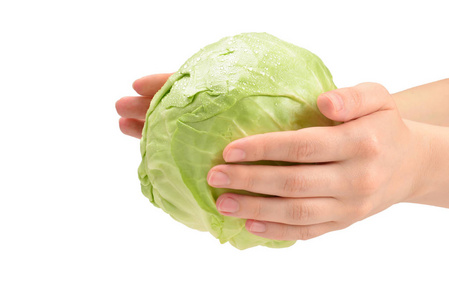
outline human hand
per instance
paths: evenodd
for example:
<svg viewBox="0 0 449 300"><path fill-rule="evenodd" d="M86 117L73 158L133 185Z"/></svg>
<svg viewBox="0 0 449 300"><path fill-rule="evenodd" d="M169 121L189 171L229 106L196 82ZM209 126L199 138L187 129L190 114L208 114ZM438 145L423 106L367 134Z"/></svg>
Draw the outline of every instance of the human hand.
<svg viewBox="0 0 449 300"><path fill-rule="evenodd" d="M151 100L156 93L165 83L172 73L166 74L156 74L143 77L137 80L133 84L133 88L140 96L128 96L122 98L116 102L116 110L121 117L119 120L119 124L120 128L123 133L140 139L145 120L146 113L150 105Z"/></svg>
<svg viewBox="0 0 449 300"><path fill-rule="evenodd" d="M246 229L254 234L271 239L284 240L305 240L332 231L341 229L387 208L396 203L414 198L421 190L419 176L423 175L423 167L426 163L426 151L414 129L416 125L401 119L392 97L382 85L371 83L364 83L351 88L344 88L321 94L317 100L320 111L331 120L345 122L333 127L315 127L292 131L270 133L251 136L230 143L223 151L223 159L229 163L256 161L284 161L298 163L316 163L287 166L250 165L228 164L215 166L210 171L207 178L210 185L215 187L245 190L256 193L270 195L268 198L228 193L221 195L216 202L217 210L224 215L247 219Z"/></svg>

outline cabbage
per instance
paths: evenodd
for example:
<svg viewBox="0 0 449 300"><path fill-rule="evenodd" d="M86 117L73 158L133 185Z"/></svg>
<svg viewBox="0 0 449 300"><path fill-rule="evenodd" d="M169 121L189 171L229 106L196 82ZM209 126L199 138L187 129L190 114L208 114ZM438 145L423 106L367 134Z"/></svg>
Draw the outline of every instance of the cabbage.
<svg viewBox="0 0 449 300"><path fill-rule="evenodd" d="M228 242L240 250L259 245L277 248L291 246L295 241L282 241L266 239L249 233L245 228L245 220L221 215L217 211L215 203L218 196L225 192L243 192L209 187L206 179L208 171L215 165L224 163L222 152L229 142L246 136L276 131L295 130L312 126L336 125L320 113L315 102L319 94L336 88L329 71L320 59L313 53L265 33L247 33L225 38L205 47L193 56L175 73L167 81L154 97L147 113L140 146L142 158L138 171L142 192L155 206L160 208L178 221L194 229L208 231L222 243Z"/></svg>

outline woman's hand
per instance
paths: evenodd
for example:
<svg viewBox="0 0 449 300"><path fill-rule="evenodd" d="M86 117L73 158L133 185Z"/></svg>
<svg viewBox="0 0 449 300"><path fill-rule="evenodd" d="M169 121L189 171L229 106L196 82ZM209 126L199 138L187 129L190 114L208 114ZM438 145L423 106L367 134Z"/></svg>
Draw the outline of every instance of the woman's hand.
<svg viewBox="0 0 449 300"><path fill-rule="evenodd" d="M133 84L133 88L140 96L128 96L122 98L116 102L116 110L121 117L119 120L119 124L120 128L123 133L140 139L144 124L147 111L150 105L151 100L156 93L165 83L172 73L166 74L157 74L146 76L137 80Z"/></svg>
<svg viewBox="0 0 449 300"><path fill-rule="evenodd" d="M217 209L224 215L247 219L246 227L248 231L263 237L280 240L301 240L313 238L328 232L341 229L387 208L396 203L416 198L422 191L420 179L426 173L427 153L419 136L412 129L417 125L410 126L400 116L392 97L382 85L371 83L364 83L351 88L343 88L322 94L317 100L319 109L327 118L345 123L332 127L314 127L293 131L269 133L247 137L230 143L223 152L224 161L235 164L218 165L211 169L208 175L209 185L216 187L245 190L271 196L259 197L228 193L221 195L217 200ZM237 163L262 160L307 163L290 166L242 165Z"/></svg>
<svg viewBox="0 0 449 300"><path fill-rule="evenodd" d="M449 208L449 132L449 128L414 122L418 121L447 126L449 80L445 79L398 93L394 95L403 116L415 121L402 120L390 94L379 84L365 83L352 88L345 88L325 93L318 98L318 107L328 118L345 123L334 127L317 127L288 132L278 132L253 136L238 140L228 145L223 154L225 161L234 163L265 160L311 163L292 166L228 165L215 166L209 173L208 180L212 186L246 190L269 195L273 197L253 197L230 193L222 195L217 199L217 209L224 215L247 219L246 227L252 233L269 238L291 240L312 238L331 231L341 229L385 209L398 202L413 202ZM150 100L172 74L154 74L135 80L133 87L140 96L123 97L115 103L117 111L121 117L119 124L123 133L140 139Z"/></svg>

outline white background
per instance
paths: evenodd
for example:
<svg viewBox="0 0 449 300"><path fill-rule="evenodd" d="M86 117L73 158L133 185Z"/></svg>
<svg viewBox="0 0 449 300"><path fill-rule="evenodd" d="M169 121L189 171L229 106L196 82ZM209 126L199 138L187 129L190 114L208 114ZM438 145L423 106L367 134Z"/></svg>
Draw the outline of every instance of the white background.
<svg viewBox="0 0 449 300"><path fill-rule="evenodd" d="M331 71L338 87L349 86L365 81L381 82L392 92L448 77L449 68L448 19L446 1L367 2L363 1L150 1L3 1L0 5L0 132L0 299L188 299L416 299L449 299L449 210L419 205L401 204L346 229L307 241L286 249L254 248L240 252L228 244L222 245L209 234L191 230L151 205L141 192L136 170L140 161L139 140L120 134L114 103L122 96L135 94L130 86L134 80L147 74L175 71L188 58L202 47L223 37L249 31L266 32L310 50L320 56Z"/></svg>

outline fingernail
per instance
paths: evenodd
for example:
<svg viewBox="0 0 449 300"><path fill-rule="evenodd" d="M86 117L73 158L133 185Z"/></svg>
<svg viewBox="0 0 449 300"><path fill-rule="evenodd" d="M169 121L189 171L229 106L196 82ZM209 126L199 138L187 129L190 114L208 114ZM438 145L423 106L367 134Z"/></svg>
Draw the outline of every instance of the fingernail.
<svg viewBox="0 0 449 300"><path fill-rule="evenodd" d="M336 112L338 112L342 110L343 108L343 101L341 97L337 94L333 93L329 93L325 95L330 101L332 104Z"/></svg>
<svg viewBox="0 0 449 300"><path fill-rule="evenodd" d="M226 197L219 200L217 207L220 212L229 213L234 213L238 211L239 209L239 203L235 200L231 198Z"/></svg>
<svg viewBox="0 0 449 300"><path fill-rule="evenodd" d="M228 162L233 162L240 161L246 158L246 154L243 150L239 149L231 149L226 153L225 157L225 161Z"/></svg>
<svg viewBox="0 0 449 300"><path fill-rule="evenodd" d="M248 229L249 231L254 232L261 233L266 231L266 227L265 223L253 220L248 222L250 222L250 224L248 224L249 229Z"/></svg>
<svg viewBox="0 0 449 300"><path fill-rule="evenodd" d="M214 172L211 172L208 179L207 180L210 185L219 187L220 186L226 186L230 184L230 180L228 176L225 173L217 171L212 171Z"/></svg>

